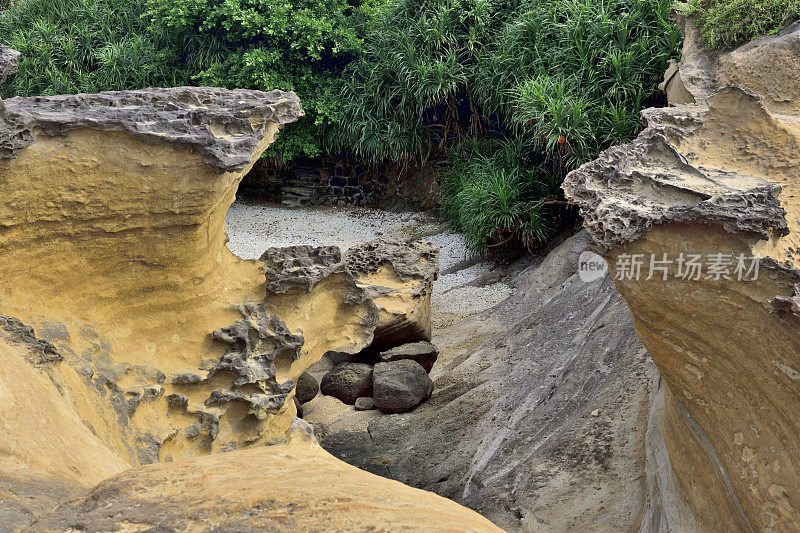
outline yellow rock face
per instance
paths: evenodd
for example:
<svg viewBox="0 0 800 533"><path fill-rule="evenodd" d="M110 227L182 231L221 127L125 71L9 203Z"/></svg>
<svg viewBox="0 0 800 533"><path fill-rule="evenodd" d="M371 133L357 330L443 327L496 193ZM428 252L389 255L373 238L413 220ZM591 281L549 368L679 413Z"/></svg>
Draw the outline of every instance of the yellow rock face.
<svg viewBox="0 0 800 533"><path fill-rule="evenodd" d="M46 511L64 498L128 468L128 464L113 453L86 427L45 373L37 371L26 359L28 348L0 338L0 447L0 501L0 525L4 529L29 516Z"/></svg>
<svg viewBox="0 0 800 533"><path fill-rule="evenodd" d="M295 94L179 87L174 89L8 100L0 103L0 334L0 529L20 529L87 488L101 484L32 526L32 530L136 531L167 526L183 531L231 530L430 529L468 531L496 531L490 522L446 499L356 470L319 449L309 426L294 418L294 380L328 351L358 352L371 344L395 293L417 312L408 322L419 325L429 311L429 289L436 272L436 250L424 248L423 274L403 260L416 261L415 246L384 264L378 251L367 255L384 273L362 282L340 259L304 290L268 291L265 261L241 261L227 250L224 219L242 176L276 136L279 127L303 114ZM285 271L284 280L291 286L296 273Z"/></svg>
<svg viewBox="0 0 800 533"><path fill-rule="evenodd" d="M70 392L76 411L96 430L99 437L132 464L153 461L146 447L166 439L187 421L170 415L165 397L179 389L169 384L173 375L199 369L204 360L221 356L224 348L211 340L209 333L240 318L232 307L246 300L264 299L263 272L257 264L240 261L225 248L224 217L243 172L215 174L196 155L130 138L122 134L80 129L61 137L43 136L11 160L0 160L0 195L7 200L0 204L0 266L3 282L0 292L2 314L17 317L51 339L67 359L54 373ZM179 388L195 402L205 402L211 391L198 387L190 391ZM274 137L278 125L272 125L258 149L259 154ZM271 428L271 436L285 433L289 421Z"/></svg>
<svg viewBox="0 0 800 533"><path fill-rule="evenodd" d="M799 296L800 172L799 69L795 68L800 27L796 25L777 36L763 38L727 54L707 55L695 46L695 31L689 24L680 80L694 103L643 113L649 126L632 144L612 149L567 177L564 188L568 197L580 205L588 228L606 257L619 290L628 303L637 332L667 383L663 434L682 493L694 513L698 528L709 531L800 531L800 300Z"/></svg>
<svg viewBox="0 0 800 533"><path fill-rule="evenodd" d="M188 532L216 530L233 531L429 531L478 532L502 531L480 515L442 497L367 473L336 459L310 440L293 433L285 444L220 454L172 463L148 465L129 470L107 480L88 493L62 506L33 525L31 531L63 531L80 526L83 531L143 531L152 527L167 528Z"/></svg>

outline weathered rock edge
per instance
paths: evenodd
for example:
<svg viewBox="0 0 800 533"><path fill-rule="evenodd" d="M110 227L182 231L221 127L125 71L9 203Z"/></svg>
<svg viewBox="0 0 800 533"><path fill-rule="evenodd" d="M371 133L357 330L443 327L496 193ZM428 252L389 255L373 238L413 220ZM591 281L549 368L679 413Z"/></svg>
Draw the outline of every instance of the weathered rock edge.
<svg viewBox="0 0 800 533"><path fill-rule="evenodd" d="M16 73L18 66L18 61L21 54L17 51L3 45L0 45L0 85L4 82L7 77Z"/></svg>
<svg viewBox="0 0 800 533"><path fill-rule="evenodd" d="M241 171L251 164L254 151L264 135L268 123L287 124L304 115L296 93L277 90L266 92L240 89L232 90L209 87L178 87L172 88L24 98L18 97L5 100L0 108L0 158L14 158L19 151L33 143L38 135L62 135L72 130L86 128L107 131L118 131L139 139L189 148L202 156L204 162L218 173Z"/></svg>
<svg viewBox="0 0 800 533"><path fill-rule="evenodd" d="M608 260L617 287L629 305L636 330L665 380L663 434L682 497L690 504L698 531L797 530L800 526L800 466L796 428L800 422L797 391L800 364L798 286L800 279L799 221L800 149L800 23L731 51L709 54L698 47L697 29L683 19L685 42L682 64L669 72L665 87L674 107L642 112L647 127L632 143L604 151L598 159L569 174L563 186L567 198L580 207L586 228ZM640 275L616 271L624 256L675 260L685 252L707 260L713 254L754 258L761 271L757 278L716 277L680 278L673 264L663 279L643 269Z"/></svg>

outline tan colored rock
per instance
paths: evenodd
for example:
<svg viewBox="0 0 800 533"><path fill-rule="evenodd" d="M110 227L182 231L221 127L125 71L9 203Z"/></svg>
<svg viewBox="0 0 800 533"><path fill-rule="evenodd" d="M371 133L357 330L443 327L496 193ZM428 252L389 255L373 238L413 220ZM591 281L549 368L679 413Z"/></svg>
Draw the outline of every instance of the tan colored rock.
<svg viewBox="0 0 800 533"><path fill-rule="evenodd" d="M341 294L331 301L335 303L358 301L374 308L375 316L365 314L361 320L374 326L373 335L366 343L358 342L358 351L368 346L378 349L416 341L431 340L431 295L433 284L438 275L438 246L420 241L405 243L377 240L352 246L343 255L337 246L316 247L296 246L269 249L260 258L266 264L267 287L267 307L284 317L295 330L306 332L322 326L314 335L306 334L308 339L324 336L347 321L330 322L322 321L318 317L330 315L331 311L322 311L306 301L319 301L320 285L332 286L332 280L340 280ZM329 343L326 351L354 353L352 347L331 348ZM322 358L323 352L302 359L316 363Z"/></svg>
<svg viewBox="0 0 800 533"><path fill-rule="evenodd" d="M79 529L88 533L119 530L138 531L153 528L192 532L197 531L431 531L486 532L502 531L480 515L442 497L370 474L340 461L323 450L314 442L308 426L295 419L289 440L284 444L194 458L178 462L149 465L132 469L113 477L36 522L29 531L50 532Z"/></svg>
<svg viewBox="0 0 800 533"><path fill-rule="evenodd" d="M55 355L53 351L43 352L42 346L4 330L0 330L0 448L0 529L13 530L28 524L33 516L49 511L56 505L107 477L127 469L129 465L106 447L84 424L47 375L30 364L32 358L43 363L42 354Z"/></svg>
<svg viewBox="0 0 800 533"><path fill-rule="evenodd" d="M686 22L686 44L680 70L682 82L695 103L643 112L648 127L629 145L613 148L568 176L563 187L569 199L580 205L586 227L606 256L618 288L629 305L637 332L665 379L663 434L680 490L692 510L699 530L788 531L800 529L800 356L800 308L797 304L800 260L800 69L797 64L800 45L800 24L726 53L707 54L696 45L696 30ZM686 275L689 254L699 255L703 273L696 279ZM638 280L629 265L643 262ZM757 266L758 276L746 271Z"/></svg>
<svg viewBox="0 0 800 533"><path fill-rule="evenodd" d="M354 277L358 286L365 290L368 297L374 301L379 311L379 319L373 343L377 348L386 348L410 342L431 340L431 323L430 314L433 283L438 278L438 246L427 242L417 240L409 244L388 242L379 240L354 246L343 255L347 269Z"/></svg>
<svg viewBox="0 0 800 533"><path fill-rule="evenodd" d="M295 385L301 374L328 352L357 353L370 345L386 319L389 300L405 301L415 332L426 327L420 316L429 310L429 288L436 271L436 249L383 245L371 250L378 269L391 269L387 275L369 269L370 280L391 280L377 287L366 282L342 258L318 272L313 258L305 283L296 279L295 263L238 260L225 246L224 218L240 180L283 125L303 114L294 93L177 88L7 100L0 105L0 328L0 426L0 526L23 527L82 490L113 476L32 527L34 531L76 528L95 531L170 526L187 531L273 527L283 530L353 529L438 527L442 530L497 530L489 522L451 502L398 484L380 481L323 453L296 418ZM275 286L270 279L278 267L287 272L286 286ZM160 461L164 463L114 475L128 467ZM251 447L252 453L215 453ZM431 509L441 517L431 521Z"/></svg>
<svg viewBox="0 0 800 533"><path fill-rule="evenodd" d="M248 378L233 383L229 371L219 368L230 346L210 334L258 314L258 302L264 299L263 266L239 260L227 250L223 219L243 175L274 138L280 126L303 114L294 93L222 90L211 88L179 88L84 95L7 99L0 110L0 298L0 312L33 327L39 337L52 343L65 360L47 370L81 419L106 446L132 465L229 448L243 442L268 441L286 433L294 408L286 399L294 386L286 381L259 384L260 403L280 388L268 413L234 397Z"/></svg>

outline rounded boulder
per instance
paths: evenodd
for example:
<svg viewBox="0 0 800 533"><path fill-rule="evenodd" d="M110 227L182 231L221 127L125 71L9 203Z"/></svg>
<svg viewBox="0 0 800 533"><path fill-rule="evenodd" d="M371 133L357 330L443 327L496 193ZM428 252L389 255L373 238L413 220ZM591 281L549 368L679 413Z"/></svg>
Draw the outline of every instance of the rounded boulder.
<svg viewBox="0 0 800 533"><path fill-rule="evenodd" d="M344 362L335 367L322 378L320 389L323 394L335 397L345 403L352 405L360 397L368 396L372 394L373 369L369 364Z"/></svg>
<svg viewBox="0 0 800 533"><path fill-rule="evenodd" d="M373 375L373 397L376 405L382 413L398 413L410 411L429 397L433 390L433 384L426 371L418 362L408 359L403 359L398 361L386 362L381 362L375 365Z"/></svg>
<svg viewBox="0 0 800 533"><path fill-rule="evenodd" d="M315 377L307 372L303 372L298 378L296 386L295 398L302 404L306 403L314 399L320 391L320 386Z"/></svg>

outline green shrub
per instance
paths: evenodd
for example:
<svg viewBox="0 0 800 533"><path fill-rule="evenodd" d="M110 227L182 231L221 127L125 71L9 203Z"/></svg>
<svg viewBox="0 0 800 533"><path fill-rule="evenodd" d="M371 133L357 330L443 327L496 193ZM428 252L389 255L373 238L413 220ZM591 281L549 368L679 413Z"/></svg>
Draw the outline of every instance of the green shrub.
<svg viewBox="0 0 800 533"><path fill-rule="evenodd" d="M343 155L369 163L415 161L438 165L447 179L446 210L478 253L506 244L532 247L551 231L559 214L559 185L565 174L603 149L632 137L640 129L639 112L647 103L670 58L677 56L681 36L668 17L671 0L222 0L17 0L0 19L0 41L23 52L20 73L3 87L3 96L83 92L187 84L297 91L308 115L282 132L281 142L273 144L267 153L279 164L300 156Z"/></svg>
<svg viewBox="0 0 800 533"><path fill-rule="evenodd" d="M268 153L279 161L320 154L323 125L337 119L340 102L340 76L344 67L359 54L375 0L224 0L17 0L0 18L0 41L23 53L18 74L3 86L2 96L26 96L143 88L150 86L209 85L233 88L296 90L301 99L307 116L286 128L279 143L275 143Z"/></svg>
<svg viewBox="0 0 800 533"><path fill-rule="evenodd" d="M684 14L693 18L701 32L703 44L710 49L721 49L732 48L749 41L759 36L773 34L781 30L800 17L800 0L689 0L688 3L680 3L676 5L677 9Z"/></svg>
<svg viewBox="0 0 800 533"><path fill-rule="evenodd" d="M469 243L478 253L505 241L531 245L541 238L553 213L546 211L541 189L529 184L562 180L567 172L609 146L633 137L640 128L639 113L659 82L670 58L678 56L681 35L669 19L670 0L524 0L508 2L485 0L398 0L387 3L377 14L376 27L365 43L363 55L351 65L346 76L341 123L329 131L329 145L370 161L395 160L440 161L446 168L453 155L468 153L469 163L444 170L449 182L447 202L459 198L447 211L462 230L476 235ZM470 141L482 139L509 142L523 151L515 167L499 169L483 149L475 151ZM477 218L477 206L483 206L489 219ZM511 196L507 187L517 188Z"/></svg>
<svg viewBox="0 0 800 533"><path fill-rule="evenodd" d="M532 248L551 234L547 203L558 196L558 182L543 169L537 168L526 160L524 143L519 139L480 142L474 141L463 143L453 155L453 163L444 169L445 185L444 208L447 215L462 232L470 249L483 252L490 252L500 246L508 248ZM538 198L539 202L532 202L530 198Z"/></svg>
<svg viewBox="0 0 800 533"><path fill-rule="evenodd" d="M140 18L143 11L141 0L17 0L0 18L0 42L21 52L19 72L3 85L3 97L59 94L141 88L154 85L175 84L183 81L162 39L149 35L143 22Z"/></svg>
<svg viewBox="0 0 800 533"><path fill-rule="evenodd" d="M270 148L268 154L285 161L300 155L315 156L320 154L322 128L326 123L337 120L341 101L339 82L341 71L360 51L372 8L370 1L343 0L146 0L146 12L152 34L168 35L171 39L170 48L178 52L182 63L191 66L193 84L265 90L278 89L295 91L301 99L306 116L297 123L291 125L282 133L281 140Z"/></svg>

